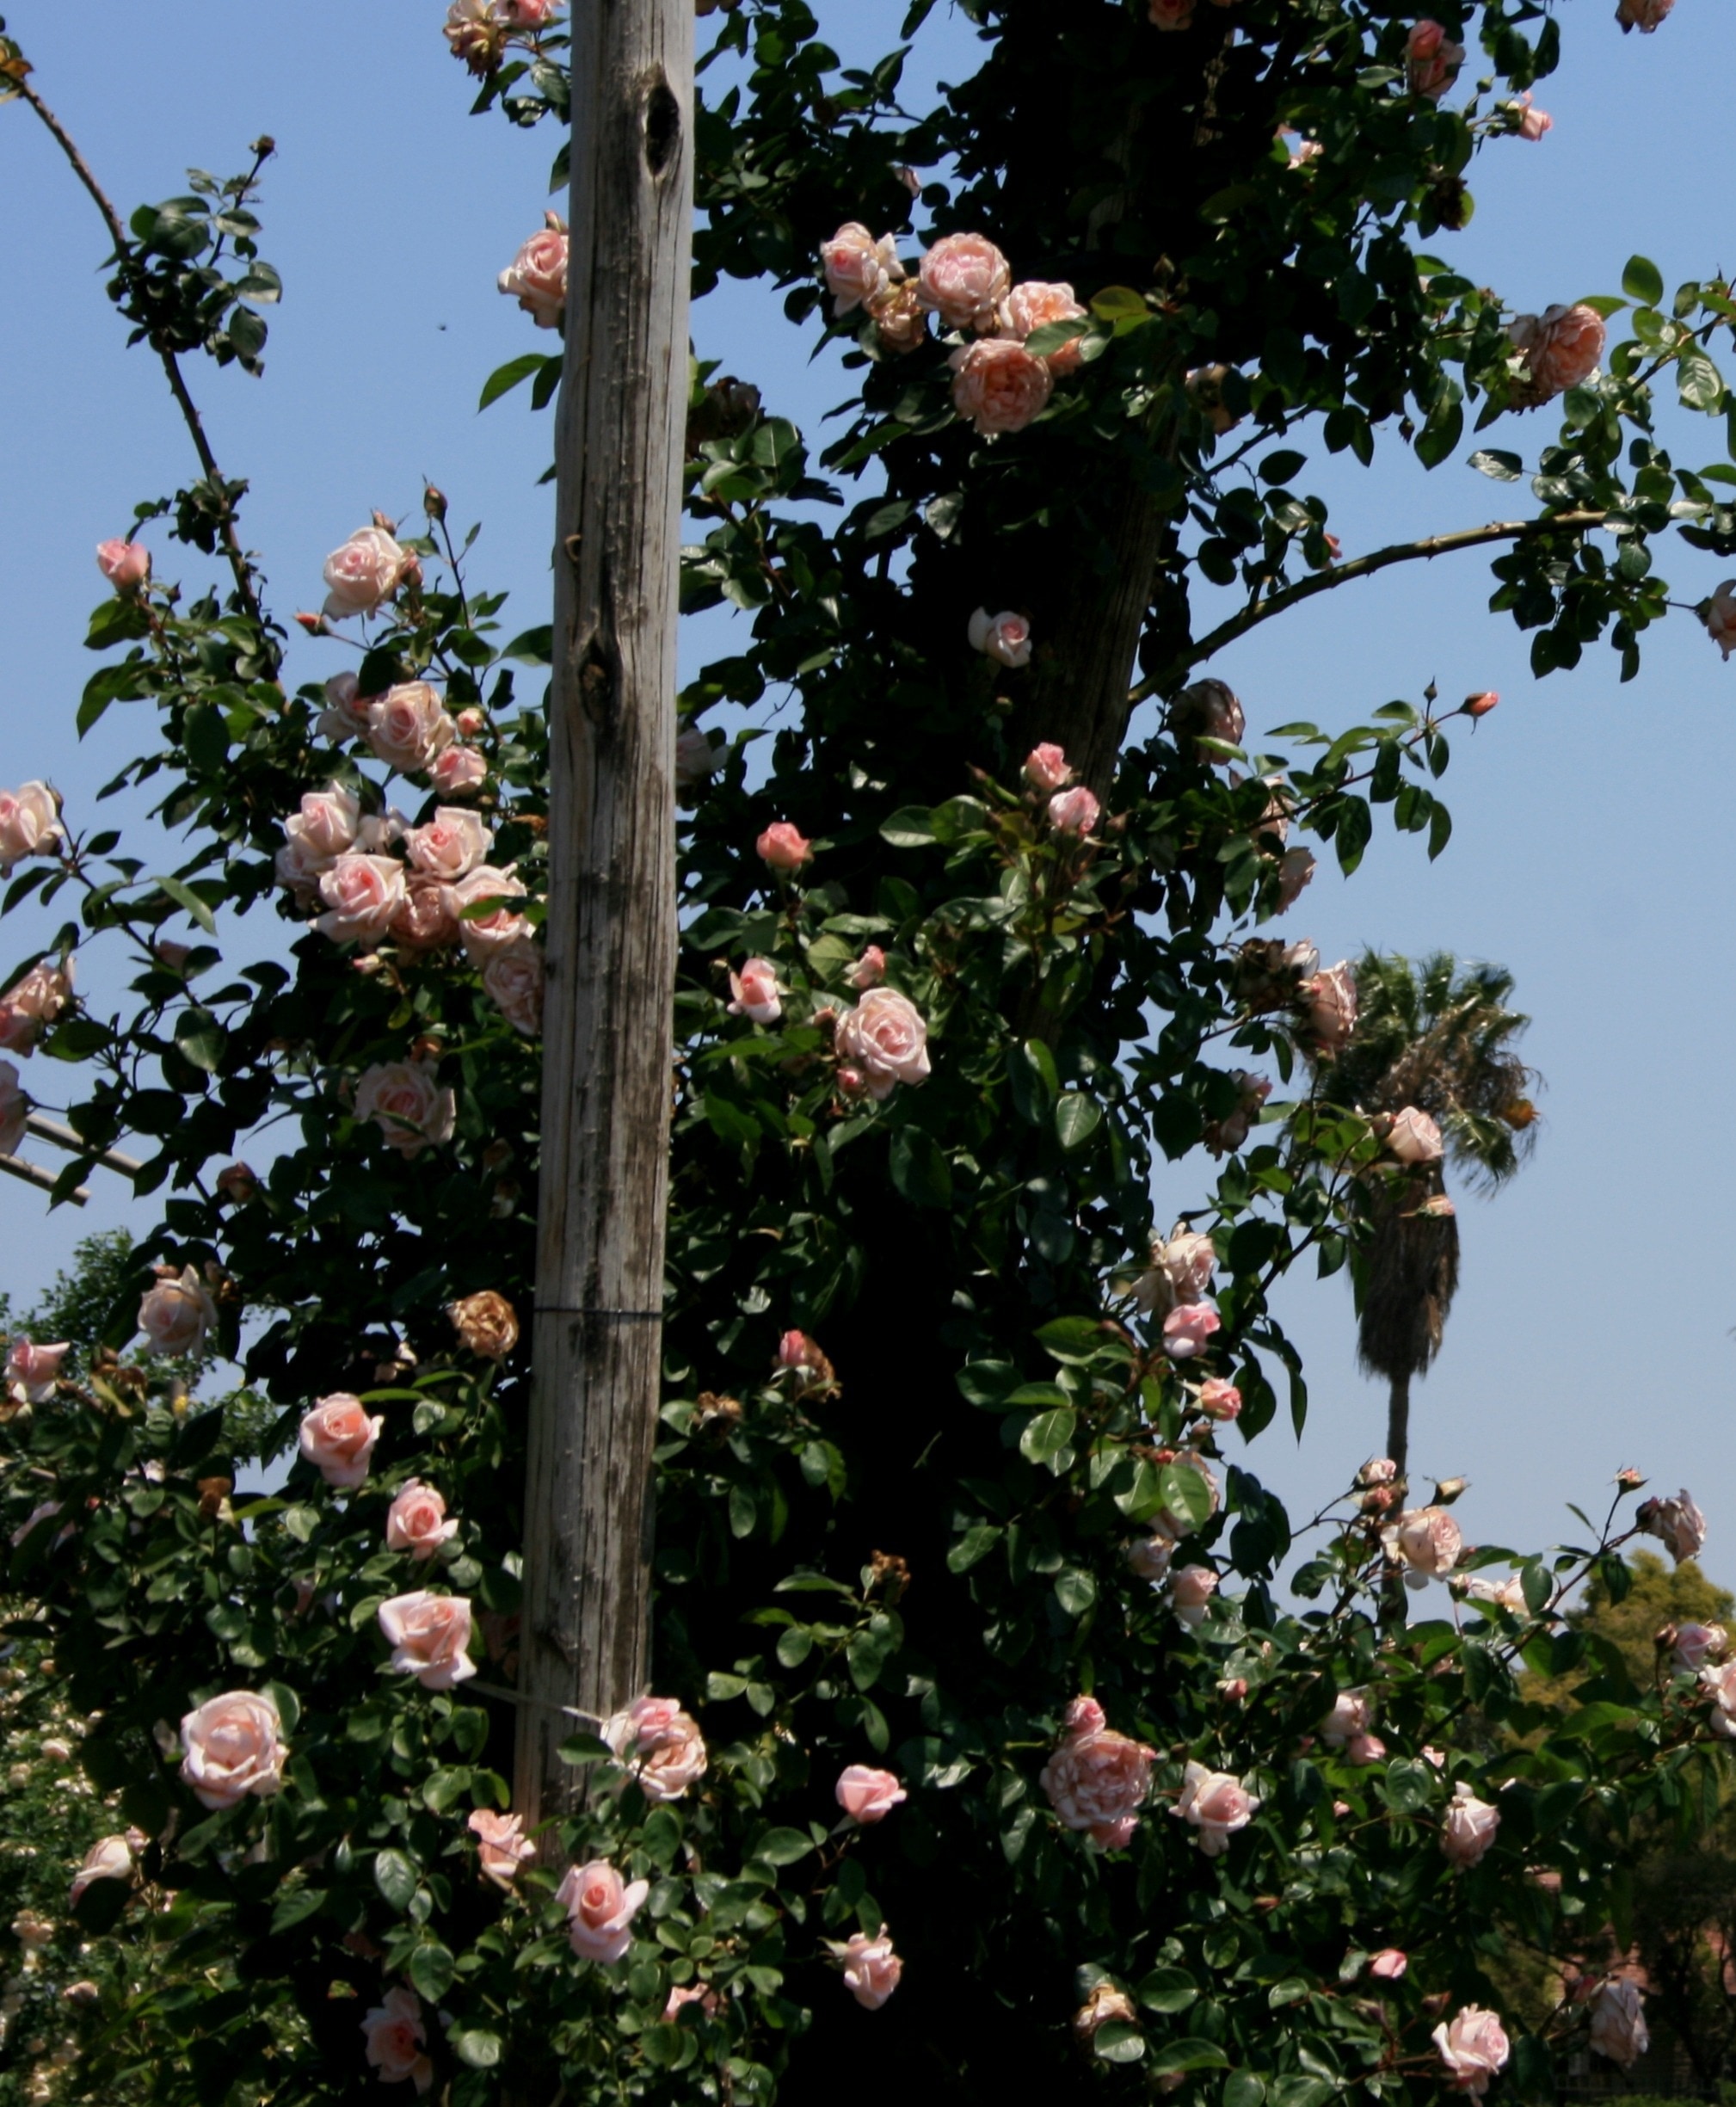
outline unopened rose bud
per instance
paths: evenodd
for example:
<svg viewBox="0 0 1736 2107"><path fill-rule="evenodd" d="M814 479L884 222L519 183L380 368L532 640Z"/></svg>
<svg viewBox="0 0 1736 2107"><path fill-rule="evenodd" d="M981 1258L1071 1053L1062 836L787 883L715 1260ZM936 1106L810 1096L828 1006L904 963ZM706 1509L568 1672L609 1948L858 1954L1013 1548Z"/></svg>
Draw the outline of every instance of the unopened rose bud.
<svg viewBox="0 0 1736 2107"><path fill-rule="evenodd" d="M1623 1467L1616 1476L1615 1482L1625 1491L1637 1490L1644 1486L1646 1480L1639 1470L1632 1467Z"/></svg>
<svg viewBox="0 0 1736 2107"><path fill-rule="evenodd" d="M179 971L184 969L191 954L191 946L164 939L157 939L151 947L153 953L159 962L172 970Z"/></svg>
<svg viewBox="0 0 1736 2107"><path fill-rule="evenodd" d="M1245 1678L1234 1677L1220 1682L1217 1686L1219 1693L1228 1702L1238 1703L1246 1698L1248 1686Z"/></svg>
<svg viewBox="0 0 1736 2107"><path fill-rule="evenodd" d="M1499 697L1497 692L1483 692L1468 697L1462 706L1462 712L1474 718L1487 715L1499 704Z"/></svg>
<svg viewBox="0 0 1736 2107"><path fill-rule="evenodd" d="M1437 1483L1434 1497L1434 1504L1444 1506L1453 1504L1467 1488L1468 1481L1462 1477L1450 1477Z"/></svg>
<svg viewBox="0 0 1736 2107"><path fill-rule="evenodd" d="M293 619L310 636L319 637L329 633L324 616L317 613L298 612Z"/></svg>
<svg viewBox="0 0 1736 2107"><path fill-rule="evenodd" d="M459 712L455 721L460 735L466 738L473 738L483 730L486 721L484 714L480 709L471 707Z"/></svg>
<svg viewBox="0 0 1736 2107"><path fill-rule="evenodd" d="M1659 1652L1666 1652L1673 1649L1678 1642L1678 1627L1673 1623L1666 1623L1654 1634L1653 1643Z"/></svg>
<svg viewBox="0 0 1736 2107"><path fill-rule="evenodd" d="M425 514L432 522L440 523L445 521L448 509L446 496L436 487L429 484L424 489L422 502Z"/></svg>
<svg viewBox="0 0 1736 2107"><path fill-rule="evenodd" d="M235 1206L245 1205L257 1195L259 1189L257 1178L247 1163L238 1161L227 1167L219 1174L214 1182L221 1193Z"/></svg>

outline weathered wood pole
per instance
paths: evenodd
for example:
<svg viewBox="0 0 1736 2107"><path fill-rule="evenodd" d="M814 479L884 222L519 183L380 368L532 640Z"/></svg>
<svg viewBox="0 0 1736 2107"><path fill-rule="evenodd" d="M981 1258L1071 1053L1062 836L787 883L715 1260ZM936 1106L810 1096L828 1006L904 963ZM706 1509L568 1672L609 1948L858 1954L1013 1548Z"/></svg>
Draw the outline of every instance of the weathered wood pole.
<svg viewBox="0 0 1736 2107"><path fill-rule="evenodd" d="M643 1691L648 1663L652 1451L658 1410L674 958L674 759L680 495L687 377L694 0L574 0L569 270L564 374L558 410L548 916L537 1289L526 1482L524 1598L514 1804L531 1825L571 1803L575 1776L556 1753L576 1723L563 1708L603 1717Z"/></svg>

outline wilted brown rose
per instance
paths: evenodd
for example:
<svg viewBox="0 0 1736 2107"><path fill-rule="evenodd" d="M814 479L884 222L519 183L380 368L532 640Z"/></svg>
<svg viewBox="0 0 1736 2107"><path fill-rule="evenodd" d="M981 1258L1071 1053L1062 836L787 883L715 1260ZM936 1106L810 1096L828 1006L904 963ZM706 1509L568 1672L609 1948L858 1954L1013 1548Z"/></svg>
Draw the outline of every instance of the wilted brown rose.
<svg viewBox="0 0 1736 2107"><path fill-rule="evenodd" d="M520 1336L520 1326L511 1304L496 1291L484 1291L458 1300L447 1307L447 1312L464 1348L481 1358L502 1361L512 1352Z"/></svg>

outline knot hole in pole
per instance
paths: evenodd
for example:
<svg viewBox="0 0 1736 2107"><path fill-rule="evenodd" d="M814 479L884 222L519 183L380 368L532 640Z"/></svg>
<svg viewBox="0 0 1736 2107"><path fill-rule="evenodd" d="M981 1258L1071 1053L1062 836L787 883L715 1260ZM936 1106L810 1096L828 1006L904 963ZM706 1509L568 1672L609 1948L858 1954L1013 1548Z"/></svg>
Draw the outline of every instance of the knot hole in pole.
<svg viewBox="0 0 1736 2107"><path fill-rule="evenodd" d="M642 82L642 120L645 162L653 180L659 179L677 157L682 127L682 108L661 67L650 69Z"/></svg>

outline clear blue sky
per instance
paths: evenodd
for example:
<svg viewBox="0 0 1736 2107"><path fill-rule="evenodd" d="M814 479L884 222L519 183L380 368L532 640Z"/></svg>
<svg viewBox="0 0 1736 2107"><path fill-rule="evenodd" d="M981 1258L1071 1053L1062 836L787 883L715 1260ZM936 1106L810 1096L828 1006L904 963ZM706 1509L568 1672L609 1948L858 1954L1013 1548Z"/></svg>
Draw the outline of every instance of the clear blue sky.
<svg viewBox="0 0 1736 2107"><path fill-rule="evenodd" d="M1338 727L1393 697L1499 688L1501 708L1457 749L1445 786L1457 824L1444 859L1381 839L1351 884L1324 870L1284 926L1335 958L1368 944L1417 953L1437 946L1511 965L1548 1087L1536 1159L1499 1201L1462 1204L1465 1276L1442 1361L1417 1394L1415 1464L1474 1481L1459 1513L1471 1538L1533 1546L1567 1526L1564 1500L1595 1508L1619 1464L1693 1488L1712 1520L1708 1570L1736 1584L1736 1295L1728 1195L1736 1186L1731 1122L1714 1116L1709 1063L1736 1026L1729 922L1736 840L1726 800L1736 764L1736 675L1689 617L1653 634L1640 680L1622 689L1606 656L1535 685L1522 638L1487 611L1487 566L1474 554L1347 587L1248 639L1216 666L1248 702L1251 734L1302 716ZM540 219L552 139L467 118L466 83L440 40L439 0L315 0L246 9L198 0L89 11L17 0L4 11L37 66L36 84L81 140L123 210L179 192L188 163L229 174L261 130L280 143L265 194L263 252L284 274L263 382L196 371L220 461L253 483L244 519L282 613L317 602L322 558L375 508L410 511L426 473L448 490L459 521L483 521L475 576L514 593L508 623L541 619L548 588L550 426L512 401L476 416L482 377L539 339L492 280ZM131 731L119 710L81 750L71 716L93 662L78 641L101 590L92 547L188 474L185 442L153 361L126 350L96 269L104 245L92 212L28 110L0 107L0 192L13 203L0 236L0 387L6 407L5 504L0 507L0 687L8 782L46 773L83 816ZM1473 226L1434 245L1524 308L1616 289L1625 257L1643 250L1675 280L1733 268L1727 95L1730 0L1684 0L1658 35L1622 37L1610 0L1567 0L1566 66L1537 91L1557 127L1541 145L1504 141L1479 163ZM1288 1287L1283 1312L1308 1357L1315 1413L1300 1451L1276 1428L1250 1458L1302 1512L1380 1444L1383 1401L1354 1371L1349 1290L1339 1281ZM1369 474L1322 479L1346 553L1511 514L1513 495L1455 464L1426 476L1395 454ZM760 288L730 288L697 315L697 343L810 428L846 391ZM89 1227L150 1217L104 1180L86 1214L49 1217L23 1186L0 1187L0 1280L27 1300ZM889 47L903 0L815 0L829 34L852 59ZM1726 574L1717 560L1682 550L1664 564L1681 600L1699 600ZM963 74L969 25L939 17L926 77ZM1197 1203L1199 1167L1164 1174L1160 1212ZM329 647L298 644L292 676L320 677L342 662ZM28 915L0 934L9 958L33 941ZM1535 448L1539 420L1493 442Z"/></svg>

